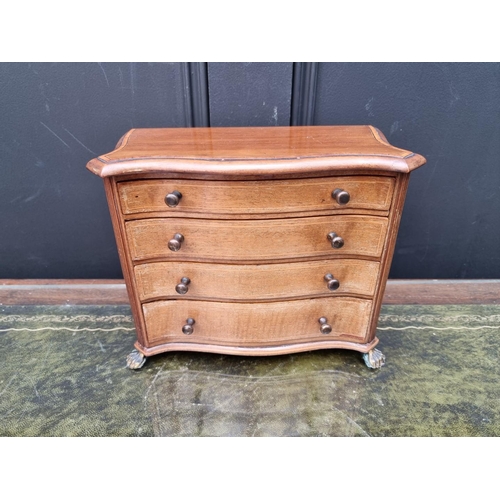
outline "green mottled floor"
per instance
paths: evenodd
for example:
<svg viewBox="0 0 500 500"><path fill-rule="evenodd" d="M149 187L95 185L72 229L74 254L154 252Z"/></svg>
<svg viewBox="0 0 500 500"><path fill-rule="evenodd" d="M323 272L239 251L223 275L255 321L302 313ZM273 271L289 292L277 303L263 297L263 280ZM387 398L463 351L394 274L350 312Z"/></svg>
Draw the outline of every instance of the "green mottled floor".
<svg viewBox="0 0 500 500"><path fill-rule="evenodd" d="M387 357L387 365L374 372L365 366L359 353L347 351L320 351L282 356L258 358L186 353L165 354L152 357L140 372L132 372L125 368L125 358L131 349L135 335L128 307L70 306L0 306L0 436L373 436L500 436L500 365L499 360L500 306L384 306L379 324L380 348Z"/></svg>

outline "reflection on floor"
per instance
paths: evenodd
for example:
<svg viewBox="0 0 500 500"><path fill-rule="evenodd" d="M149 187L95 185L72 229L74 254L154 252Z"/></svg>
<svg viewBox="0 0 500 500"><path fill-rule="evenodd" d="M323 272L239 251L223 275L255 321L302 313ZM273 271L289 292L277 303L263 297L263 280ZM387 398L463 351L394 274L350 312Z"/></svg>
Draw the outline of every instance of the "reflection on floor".
<svg viewBox="0 0 500 500"><path fill-rule="evenodd" d="M499 362L500 306L387 306L383 308L379 326L380 348L387 357L387 365L378 371L368 370L359 353L339 350L314 352L263 358L190 353L170 353L150 358L141 371L133 372L125 368L125 359L136 337L128 306L0 306L0 436L370 436L500 436L500 366Z"/></svg>

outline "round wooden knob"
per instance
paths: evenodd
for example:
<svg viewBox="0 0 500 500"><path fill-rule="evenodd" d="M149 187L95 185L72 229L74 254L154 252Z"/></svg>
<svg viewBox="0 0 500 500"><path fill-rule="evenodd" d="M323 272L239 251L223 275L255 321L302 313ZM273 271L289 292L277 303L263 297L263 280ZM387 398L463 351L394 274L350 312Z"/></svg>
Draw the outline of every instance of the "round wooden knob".
<svg viewBox="0 0 500 500"><path fill-rule="evenodd" d="M189 318L186 320L186 324L182 327L182 332L187 335L191 335L192 334L194 330L193 325L195 324L195 320L193 318Z"/></svg>
<svg viewBox="0 0 500 500"><path fill-rule="evenodd" d="M180 280L182 281L175 287L176 292L179 294L186 294L188 291L188 286L190 283L190 279L186 277L184 277Z"/></svg>
<svg viewBox="0 0 500 500"><path fill-rule="evenodd" d="M332 330L332 328L328 323L328 322L327 318L323 317L322 317L318 320L320 324L320 330L322 334L330 334Z"/></svg>
<svg viewBox="0 0 500 500"><path fill-rule="evenodd" d="M167 194L165 198L165 203L170 207L176 207L179 203L180 199L182 198L182 194L178 191L177 192L176 190L171 193Z"/></svg>
<svg viewBox="0 0 500 500"><path fill-rule="evenodd" d="M171 251L175 252L179 250L180 250L182 242L184 241L184 238L182 234L178 233L176 233L173 237L168 243L168 247Z"/></svg>
<svg viewBox="0 0 500 500"><path fill-rule="evenodd" d="M340 248L344 245L344 241L343 238L338 235L334 232L330 232L327 236L328 240L330 241L333 248Z"/></svg>
<svg viewBox="0 0 500 500"><path fill-rule="evenodd" d="M339 205L346 205L350 200L350 194L346 191L340 188L336 188L332 193L332 196Z"/></svg>
<svg viewBox="0 0 500 500"><path fill-rule="evenodd" d="M334 291L338 289L340 285L340 282L336 279L335 279L331 273L327 273L329 274L325 274L324 279L327 283L327 286L329 290Z"/></svg>

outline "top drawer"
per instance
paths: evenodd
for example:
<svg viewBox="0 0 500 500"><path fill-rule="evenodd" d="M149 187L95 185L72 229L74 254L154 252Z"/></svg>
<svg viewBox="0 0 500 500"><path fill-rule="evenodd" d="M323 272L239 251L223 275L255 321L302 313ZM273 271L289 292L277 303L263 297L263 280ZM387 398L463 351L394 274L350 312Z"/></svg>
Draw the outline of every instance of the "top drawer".
<svg viewBox="0 0 500 500"><path fill-rule="evenodd" d="M122 211L125 215L129 214L159 212L172 215L186 215L191 214L201 217L236 215L278 214L282 217L287 213L291 214L317 211L350 209L387 211L390 207L395 179L391 177L363 176L338 176L326 178L255 181L211 181L154 179L122 182L118 183L118 192ZM345 204L340 203L331 195L337 189L347 192L349 196L344 195ZM166 201L166 196L175 192L181 193L182 197L169 197L170 207Z"/></svg>

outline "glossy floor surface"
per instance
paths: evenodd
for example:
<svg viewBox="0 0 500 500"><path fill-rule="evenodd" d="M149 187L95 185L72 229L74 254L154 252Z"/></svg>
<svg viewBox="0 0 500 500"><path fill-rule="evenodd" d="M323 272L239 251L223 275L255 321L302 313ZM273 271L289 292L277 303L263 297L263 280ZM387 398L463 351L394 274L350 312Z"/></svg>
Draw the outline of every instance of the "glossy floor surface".
<svg viewBox="0 0 500 500"><path fill-rule="evenodd" d="M136 339L129 308L124 306L0 306L0 435L5 436L500 436L500 365L499 361L500 305L477 306L384 306L378 327L379 347L387 357L387 364L380 370L370 370L364 364L359 353L339 350L257 358L191 353L169 353L150 358L142 370L133 372L125 368L125 359Z"/></svg>

